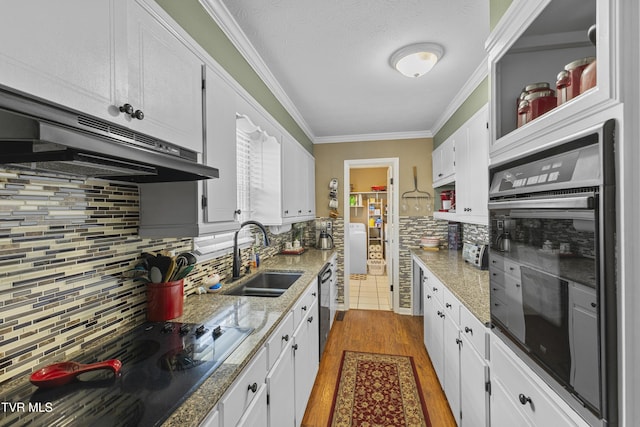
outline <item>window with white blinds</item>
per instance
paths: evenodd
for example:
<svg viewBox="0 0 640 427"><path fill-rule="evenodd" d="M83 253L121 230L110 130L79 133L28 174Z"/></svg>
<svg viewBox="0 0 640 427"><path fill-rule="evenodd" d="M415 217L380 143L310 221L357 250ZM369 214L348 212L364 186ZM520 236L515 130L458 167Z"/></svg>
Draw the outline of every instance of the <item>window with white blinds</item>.
<svg viewBox="0 0 640 427"><path fill-rule="evenodd" d="M252 214L251 198L252 188L259 188L262 179L261 141L269 137L263 130L256 126L245 116L238 116L236 123L236 163L237 185L237 208L241 211L237 217L238 222L242 223L250 219ZM222 252L226 252L233 247L233 241L234 231L194 239L194 250L201 255L215 256ZM250 231L247 227L239 231L238 240L239 244L244 246L252 242Z"/></svg>

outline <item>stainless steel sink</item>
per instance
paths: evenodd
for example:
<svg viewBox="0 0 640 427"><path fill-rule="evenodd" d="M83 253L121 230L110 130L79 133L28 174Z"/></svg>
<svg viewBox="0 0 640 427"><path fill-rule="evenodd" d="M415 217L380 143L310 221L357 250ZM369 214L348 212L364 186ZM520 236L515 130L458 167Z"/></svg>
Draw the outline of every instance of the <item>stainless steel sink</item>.
<svg viewBox="0 0 640 427"><path fill-rule="evenodd" d="M296 271L276 272L272 271L270 272L263 272L259 273L240 286L236 287L224 293L228 295L249 296L272 297L277 297L283 294L303 273Z"/></svg>

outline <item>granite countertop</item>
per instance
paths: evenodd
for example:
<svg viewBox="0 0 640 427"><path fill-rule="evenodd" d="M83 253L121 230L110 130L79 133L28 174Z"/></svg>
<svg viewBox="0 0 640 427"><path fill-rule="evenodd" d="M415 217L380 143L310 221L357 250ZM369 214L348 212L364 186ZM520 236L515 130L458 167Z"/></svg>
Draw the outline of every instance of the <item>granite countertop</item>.
<svg viewBox="0 0 640 427"><path fill-rule="evenodd" d="M258 297L242 297L219 294L206 294L189 296L185 303L183 316L174 321L198 323L225 312L236 314L240 326L256 328L210 377L203 382L200 386L162 425L168 427L197 426L205 418L245 366L262 347L271 333L290 310L296 301L311 282L317 279L317 275L334 252L311 249L300 255L278 255L270 258L263 262L258 271L303 271L302 276L283 294L278 298ZM240 285L244 280L233 284L233 286Z"/></svg>
<svg viewBox="0 0 640 427"><path fill-rule="evenodd" d="M427 251L420 249L414 249L410 252L427 267L460 301L464 306L484 324L488 324L490 320L490 299L489 272L474 267L464 262L461 251L446 250L436 251Z"/></svg>

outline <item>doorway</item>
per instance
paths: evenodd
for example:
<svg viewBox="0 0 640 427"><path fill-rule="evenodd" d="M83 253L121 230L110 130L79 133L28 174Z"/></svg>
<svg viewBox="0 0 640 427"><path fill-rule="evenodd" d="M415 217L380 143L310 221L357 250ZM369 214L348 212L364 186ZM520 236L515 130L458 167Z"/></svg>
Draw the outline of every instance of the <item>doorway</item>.
<svg viewBox="0 0 640 427"><path fill-rule="evenodd" d="M399 307L398 288L397 284L399 279L398 262L399 253L398 244L398 195L394 188L399 167L399 158L346 160L344 164L344 204L345 208L344 241L344 310L352 308L397 311Z"/></svg>

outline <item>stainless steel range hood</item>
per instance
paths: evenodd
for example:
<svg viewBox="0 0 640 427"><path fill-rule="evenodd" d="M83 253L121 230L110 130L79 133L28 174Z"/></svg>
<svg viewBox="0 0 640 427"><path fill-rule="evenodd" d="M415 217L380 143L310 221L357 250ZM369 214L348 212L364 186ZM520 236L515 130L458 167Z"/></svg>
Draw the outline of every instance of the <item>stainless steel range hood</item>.
<svg viewBox="0 0 640 427"><path fill-rule="evenodd" d="M219 177L218 169L197 163L197 153L158 139L137 133L96 118L40 102L18 94L0 89L0 165L38 171L61 173L67 175L139 183L193 181Z"/></svg>

